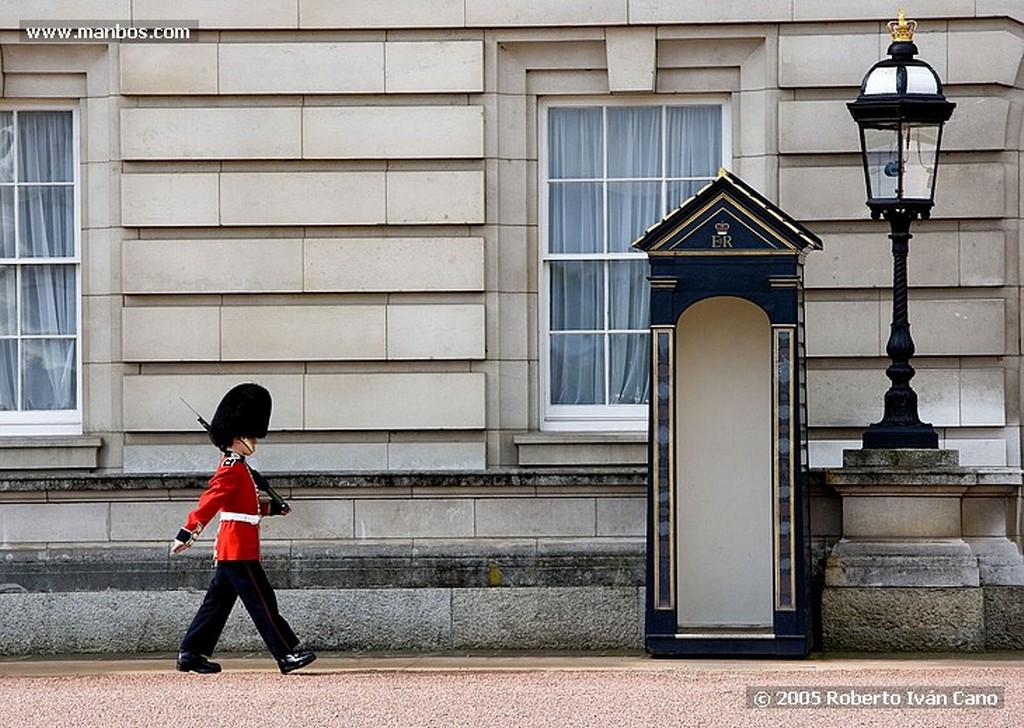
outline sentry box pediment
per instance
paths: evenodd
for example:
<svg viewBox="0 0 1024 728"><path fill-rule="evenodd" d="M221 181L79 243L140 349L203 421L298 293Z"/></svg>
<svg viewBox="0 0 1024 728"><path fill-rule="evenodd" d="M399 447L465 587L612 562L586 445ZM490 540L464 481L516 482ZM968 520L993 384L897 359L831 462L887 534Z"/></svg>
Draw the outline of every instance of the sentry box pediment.
<svg viewBox="0 0 1024 728"><path fill-rule="evenodd" d="M633 246L653 257L670 255L711 256L758 255L795 255L801 258L809 249L821 249L821 241L811 232L783 212L751 187L723 169L716 179L646 232Z"/></svg>
<svg viewBox="0 0 1024 728"><path fill-rule="evenodd" d="M652 387L650 395L646 643L649 652L664 655L805 655L811 645L808 551L803 346L802 262L807 252L821 247L821 240L739 179L723 170L714 181L646 232L634 245L648 254L650 265Z"/></svg>

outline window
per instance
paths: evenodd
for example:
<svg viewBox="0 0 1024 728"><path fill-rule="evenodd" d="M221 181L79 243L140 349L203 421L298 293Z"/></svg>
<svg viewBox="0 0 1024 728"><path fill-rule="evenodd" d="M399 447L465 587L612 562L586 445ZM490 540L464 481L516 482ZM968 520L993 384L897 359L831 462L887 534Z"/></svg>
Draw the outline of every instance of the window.
<svg viewBox="0 0 1024 728"><path fill-rule="evenodd" d="M79 332L80 328L77 190L77 166L75 120L72 111L0 111L0 434L73 434L81 431Z"/></svg>
<svg viewBox="0 0 1024 728"><path fill-rule="evenodd" d="M727 135L726 109L721 103L639 105L631 101L629 105L553 104L543 107L541 168L542 190L542 311L545 342L542 355L546 429L641 429L646 426L650 360L647 257L630 246L643 232L713 179L723 165Z"/></svg>

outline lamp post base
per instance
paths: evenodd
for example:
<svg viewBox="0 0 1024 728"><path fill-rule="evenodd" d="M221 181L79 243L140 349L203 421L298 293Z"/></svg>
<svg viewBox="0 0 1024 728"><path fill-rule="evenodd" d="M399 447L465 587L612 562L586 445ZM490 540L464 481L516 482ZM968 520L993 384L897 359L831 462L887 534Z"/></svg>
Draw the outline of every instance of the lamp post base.
<svg viewBox="0 0 1024 728"><path fill-rule="evenodd" d="M938 434L930 424L924 423L913 425L890 425L883 423L874 423L862 435L862 441L864 449L903 449L907 448L924 449L938 449Z"/></svg>

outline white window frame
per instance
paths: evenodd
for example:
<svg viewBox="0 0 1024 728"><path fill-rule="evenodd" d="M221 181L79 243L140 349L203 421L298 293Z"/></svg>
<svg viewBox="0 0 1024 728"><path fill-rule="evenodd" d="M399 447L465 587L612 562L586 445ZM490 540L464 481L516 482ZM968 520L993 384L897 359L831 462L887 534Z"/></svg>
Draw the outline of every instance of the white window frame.
<svg viewBox="0 0 1024 728"><path fill-rule="evenodd" d="M540 429L547 431L644 431L648 428L649 405L551 405L550 270L549 262L553 260L634 260L637 254L628 252L548 255L548 158L548 112L550 108L572 107L655 106L716 105L721 108L722 167L730 168L732 156L732 116L729 96L720 95L646 95L627 97L550 97L538 100L538 187L540 199L538 213L538 291L540 376ZM607 299L609 282L606 275L605 282ZM601 181L607 183L607 175Z"/></svg>
<svg viewBox="0 0 1024 728"><path fill-rule="evenodd" d="M18 103L14 104L0 104L0 111L12 112L58 111L71 113L72 124L73 216L74 256L58 258L32 258L30 264L54 264L75 265L76 306L75 363L76 371L76 404L74 409L65 410L11 411L0 411L0 437L63 435L81 435L83 431L83 326L82 253L82 193L80 111L77 106L47 104ZM8 262L0 264L24 265L21 258L12 263ZM15 219L18 226L18 205L15 205ZM15 180L17 183L17 164L15 159Z"/></svg>

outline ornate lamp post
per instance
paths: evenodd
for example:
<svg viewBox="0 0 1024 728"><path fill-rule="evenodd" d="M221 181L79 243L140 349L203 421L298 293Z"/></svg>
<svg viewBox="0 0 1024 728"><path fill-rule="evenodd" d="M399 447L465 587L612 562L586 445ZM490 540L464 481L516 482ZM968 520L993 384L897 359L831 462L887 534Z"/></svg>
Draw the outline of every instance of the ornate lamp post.
<svg viewBox="0 0 1024 728"><path fill-rule="evenodd" d="M901 9L897 20L888 24L893 41L886 52L891 56L875 64L865 76L857 99L846 106L859 126L868 205L873 219L885 218L890 224L893 260L893 310L890 336L886 348L891 363L886 372L892 384L886 394L883 420L871 425L863 435L863 448L938 448L938 435L930 423L922 423L918 415L917 396L909 384L915 372L909 361L915 350L908 319L907 264L911 220L930 218L943 124L950 118L955 105L944 98L940 77L927 63L913 58L919 52L912 39L918 23L906 19Z"/></svg>

